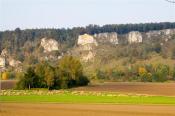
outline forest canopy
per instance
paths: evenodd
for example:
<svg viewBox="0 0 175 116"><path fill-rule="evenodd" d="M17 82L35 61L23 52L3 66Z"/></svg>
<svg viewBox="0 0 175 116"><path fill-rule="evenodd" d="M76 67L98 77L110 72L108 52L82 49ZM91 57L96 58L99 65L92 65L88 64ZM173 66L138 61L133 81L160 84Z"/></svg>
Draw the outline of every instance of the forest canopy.
<svg viewBox="0 0 175 116"><path fill-rule="evenodd" d="M4 49L5 48L14 49L12 50L18 51L20 47L24 47L23 46L26 41L36 41L44 37L53 38L60 42L61 43L65 43L70 47L74 45L78 35L86 33L91 34L109 32L115 32L119 34L125 34L132 31L146 32L155 30L170 29L175 28L175 24L173 21L172 23L168 22L164 22L160 23L150 23L130 24L110 24L102 26L96 25L92 25L92 24L85 27L75 27L71 29L67 28L69 29L61 28L63 29L30 29L22 30L19 28L17 28L13 31L6 31L0 32L0 50Z"/></svg>

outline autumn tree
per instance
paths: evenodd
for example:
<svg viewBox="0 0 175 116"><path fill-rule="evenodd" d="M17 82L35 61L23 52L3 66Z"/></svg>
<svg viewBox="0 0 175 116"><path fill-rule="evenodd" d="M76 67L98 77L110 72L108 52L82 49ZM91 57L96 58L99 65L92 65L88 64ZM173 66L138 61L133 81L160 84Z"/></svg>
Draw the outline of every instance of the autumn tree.
<svg viewBox="0 0 175 116"><path fill-rule="evenodd" d="M55 74L54 76L54 70L51 66L47 66L45 69L45 72L44 79L46 82L48 89L49 90L54 84L54 78Z"/></svg>
<svg viewBox="0 0 175 116"><path fill-rule="evenodd" d="M2 72L2 78L1 76L2 80L8 80L9 78L9 73L7 72Z"/></svg>
<svg viewBox="0 0 175 116"><path fill-rule="evenodd" d="M71 56L66 56L62 58L59 63L59 68L61 71L60 77L64 84L67 84L67 87L69 87L77 85L87 85L88 81L89 82L87 78L87 76L86 78L83 74L83 68L79 60ZM69 83L66 83L67 82Z"/></svg>

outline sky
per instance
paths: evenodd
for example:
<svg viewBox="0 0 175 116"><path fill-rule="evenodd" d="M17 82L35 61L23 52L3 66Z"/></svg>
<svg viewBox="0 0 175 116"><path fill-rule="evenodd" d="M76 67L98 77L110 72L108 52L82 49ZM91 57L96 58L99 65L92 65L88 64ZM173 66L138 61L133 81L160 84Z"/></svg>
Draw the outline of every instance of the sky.
<svg viewBox="0 0 175 116"><path fill-rule="evenodd" d="M136 23L159 22L175 22L175 4L167 2L164 0L0 0L0 30L13 30L18 27L22 29L41 28L70 28L80 26L86 26L90 24L104 25L107 24L117 24Z"/></svg>

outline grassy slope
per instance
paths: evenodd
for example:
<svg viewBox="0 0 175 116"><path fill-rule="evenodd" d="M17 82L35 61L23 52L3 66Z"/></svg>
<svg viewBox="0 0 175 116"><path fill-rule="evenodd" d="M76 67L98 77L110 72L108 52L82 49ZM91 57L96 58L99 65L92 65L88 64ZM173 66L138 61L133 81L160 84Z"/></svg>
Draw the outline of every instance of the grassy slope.
<svg viewBox="0 0 175 116"><path fill-rule="evenodd" d="M44 102L61 103L110 103L115 104L119 103L124 104L168 104L175 105L175 97L157 96L102 96L84 95L74 95L67 93L69 94L51 95L31 95L13 96L0 96L1 102L28 102L33 103Z"/></svg>

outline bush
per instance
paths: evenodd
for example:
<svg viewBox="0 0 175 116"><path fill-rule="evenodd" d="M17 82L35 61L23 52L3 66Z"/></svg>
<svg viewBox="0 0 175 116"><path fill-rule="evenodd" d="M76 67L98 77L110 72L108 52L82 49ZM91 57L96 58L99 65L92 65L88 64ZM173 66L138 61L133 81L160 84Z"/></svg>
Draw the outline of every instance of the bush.
<svg viewBox="0 0 175 116"><path fill-rule="evenodd" d="M9 72L2 72L2 78L1 76L2 80L8 80L10 75L9 76Z"/></svg>
<svg viewBox="0 0 175 116"><path fill-rule="evenodd" d="M153 81L162 82L166 81L167 80L168 80L169 71L169 67L166 65L159 64L155 69L155 73L153 75Z"/></svg>

